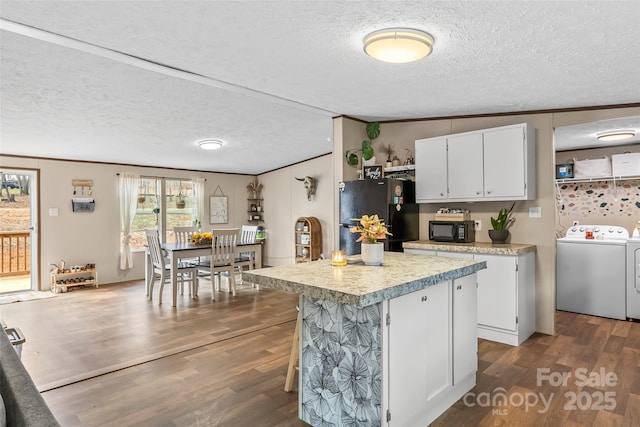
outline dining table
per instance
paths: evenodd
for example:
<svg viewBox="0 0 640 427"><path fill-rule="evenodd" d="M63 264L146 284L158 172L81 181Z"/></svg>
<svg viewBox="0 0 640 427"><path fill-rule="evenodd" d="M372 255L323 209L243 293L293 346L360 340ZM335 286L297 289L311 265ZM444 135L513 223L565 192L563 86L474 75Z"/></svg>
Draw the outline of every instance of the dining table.
<svg viewBox="0 0 640 427"><path fill-rule="evenodd" d="M178 265L180 259L201 257L212 255L212 244L207 244L197 245L189 242L183 243L170 242L162 244L162 248L166 251L169 260L170 274L170 281L172 292L172 307L176 307L177 299L178 281L177 283ZM241 243L236 245L236 258L241 254L250 253L254 253L255 265L255 269L262 268L262 242L255 242L253 243ZM145 277L147 288L150 288L153 278L153 267L151 263L151 259L148 250L146 252L145 273Z"/></svg>

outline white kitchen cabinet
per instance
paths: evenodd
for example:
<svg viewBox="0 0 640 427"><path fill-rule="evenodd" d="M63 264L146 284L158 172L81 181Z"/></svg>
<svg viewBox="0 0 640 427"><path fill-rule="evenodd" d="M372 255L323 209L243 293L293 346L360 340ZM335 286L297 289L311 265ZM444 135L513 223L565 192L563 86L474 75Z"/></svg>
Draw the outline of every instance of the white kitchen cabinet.
<svg viewBox="0 0 640 427"><path fill-rule="evenodd" d="M534 142L527 144L527 140L535 137L527 137L527 127L519 125L483 131L484 172L484 195L491 198L526 199L528 195L527 186L532 186L535 191L535 180L532 174L534 166L535 152L530 150L535 146ZM534 190L532 199L536 197Z"/></svg>
<svg viewBox="0 0 640 427"><path fill-rule="evenodd" d="M387 422L382 425L393 427L401 426L426 425L430 423L474 386L477 366L476 293L476 274L430 286L420 291L389 300L383 311L388 320L388 326L384 340L387 344L386 372L387 394Z"/></svg>
<svg viewBox="0 0 640 427"><path fill-rule="evenodd" d="M447 199L448 195L447 182L447 137L442 138L433 138L416 141L415 145L416 159L420 159L420 163L416 165L415 171L416 177L416 182L426 182L430 184L416 189L416 200L442 200Z"/></svg>
<svg viewBox="0 0 640 427"><path fill-rule="evenodd" d="M456 284L452 287L453 301L453 385L457 384L461 382L470 375L474 374L477 370L477 354L478 350L477 341L477 279L471 275L455 280Z"/></svg>
<svg viewBox="0 0 640 427"><path fill-rule="evenodd" d="M477 254L473 258L487 262L487 269L478 274L478 285L479 289L478 298L478 325L501 329L513 332L517 331L517 287L518 261L517 257Z"/></svg>
<svg viewBox="0 0 640 427"><path fill-rule="evenodd" d="M433 255L460 258L471 258L481 261L486 261L487 268L477 273L477 323L478 337L489 340L517 346L523 342L535 332L535 252L529 252L518 255L495 255L466 252L439 251L420 249L405 249L406 253Z"/></svg>
<svg viewBox="0 0 640 427"><path fill-rule="evenodd" d="M536 196L535 185L535 129L525 123L514 125L468 132L440 137L416 140L416 199L418 203L440 202L447 200L458 202L467 201L533 200Z"/></svg>
<svg viewBox="0 0 640 427"><path fill-rule="evenodd" d="M393 426L425 425L423 412L430 402L446 389L452 386L452 350L449 338L452 330L451 319L451 283L450 281L390 300L389 312L390 316L389 334L394 350L389 356L390 379L397 379L389 382L389 405Z"/></svg>
<svg viewBox="0 0 640 427"><path fill-rule="evenodd" d="M484 192L483 179L483 137L481 132L472 132L456 135L452 135L447 138L448 158L451 160L447 166L448 170L448 197L450 200L461 201L483 197Z"/></svg>
<svg viewBox="0 0 640 427"><path fill-rule="evenodd" d="M475 254L474 259L487 261L487 269L478 272L478 337L517 346L523 342L535 332L535 253L529 252L518 256L488 255Z"/></svg>

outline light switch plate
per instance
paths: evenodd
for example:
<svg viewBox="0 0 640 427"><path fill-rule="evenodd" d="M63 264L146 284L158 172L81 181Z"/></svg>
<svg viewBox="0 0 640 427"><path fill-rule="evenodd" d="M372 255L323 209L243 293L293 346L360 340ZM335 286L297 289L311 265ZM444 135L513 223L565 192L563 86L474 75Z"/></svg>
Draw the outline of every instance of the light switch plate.
<svg viewBox="0 0 640 427"><path fill-rule="evenodd" d="M481 229L481 220L474 220L475 225L474 228L475 226L475 231L481 231L482 227Z"/></svg>
<svg viewBox="0 0 640 427"><path fill-rule="evenodd" d="M529 207L529 218L541 218L541 207Z"/></svg>
<svg viewBox="0 0 640 427"><path fill-rule="evenodd" d="M49 216L51 217L58 216L58 208L49 208Z"/></svg>

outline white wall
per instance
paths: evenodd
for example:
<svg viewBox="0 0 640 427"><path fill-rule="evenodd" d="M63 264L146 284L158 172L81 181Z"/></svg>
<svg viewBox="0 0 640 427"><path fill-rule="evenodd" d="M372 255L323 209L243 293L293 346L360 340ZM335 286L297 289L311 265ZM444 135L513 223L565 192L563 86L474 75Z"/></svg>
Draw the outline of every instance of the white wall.
<svg viewBox="0 0 640 427"><path fill-rule="evenodd" d="M297 218L302 217L317 217L322 227L323 249L324 255L327 259L334 248L333 231L335 227L334 213L337 209L333 194L334 185L333 172L333 156L329 154L324 156L271 172L259 176L259 180L264 186L263 190L264 206L264 224L267 236L263 260L264 264L272 266L294 263L294 229ZM302 183L294 178L303 178L308 175L316 179L316 195L309 201Z"/></svg>
<svg viewBox="0 0 640 427"><path fill-rule="evenodd" d="M40 219L39 223L40 239L40 289L49 289L49 261L58 264L62 258L68 265L96 263L100 284L140 279L144 277L144 257L142 252L134 253L134 268L126 271L119 270L119 250L120 245L119 230L118 173L129 172L143 175L190 179L200 177L206 179L205 188L205 209L206 217L203 221L203 229L213 228L208 219L208 196L212 195L218 185L229 199L229 224L215 224L217 228L238 227L247 222L247 198L246 185L252 180L252 176L200 172L82 162L61 161L5 156L0 156L0 166L8 168L22 168L39 170ZM95 211L91 213L73 213L71 207L73 192L72 179L92 179L94 184L92 197L96 200ZM59 215L54 217L48 216L49 208L58 208Z"/></svg>

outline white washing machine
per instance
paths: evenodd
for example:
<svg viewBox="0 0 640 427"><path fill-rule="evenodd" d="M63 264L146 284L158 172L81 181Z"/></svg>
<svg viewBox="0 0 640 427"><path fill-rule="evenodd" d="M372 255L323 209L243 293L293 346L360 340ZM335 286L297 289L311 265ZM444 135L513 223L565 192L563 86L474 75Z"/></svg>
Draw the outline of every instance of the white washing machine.
<svg viewBox="0 0 640 427"><path fill-rule="evenodd" d="M640 237L638 234L636 229L632 238L628 240L627 245L627 296L626 303L627 317L635 319L640 319Z"/></svg>
<svg viewBox="0 0 640 427"><path fill-rule="evenodd" d="M626 319L627 308L626 301L626 290L627 270L626 272L628 231L624 227L600 225L578 225L570 228L564 237L557 240L556 293L556 309L561 310L616 319Z"/></svg>

